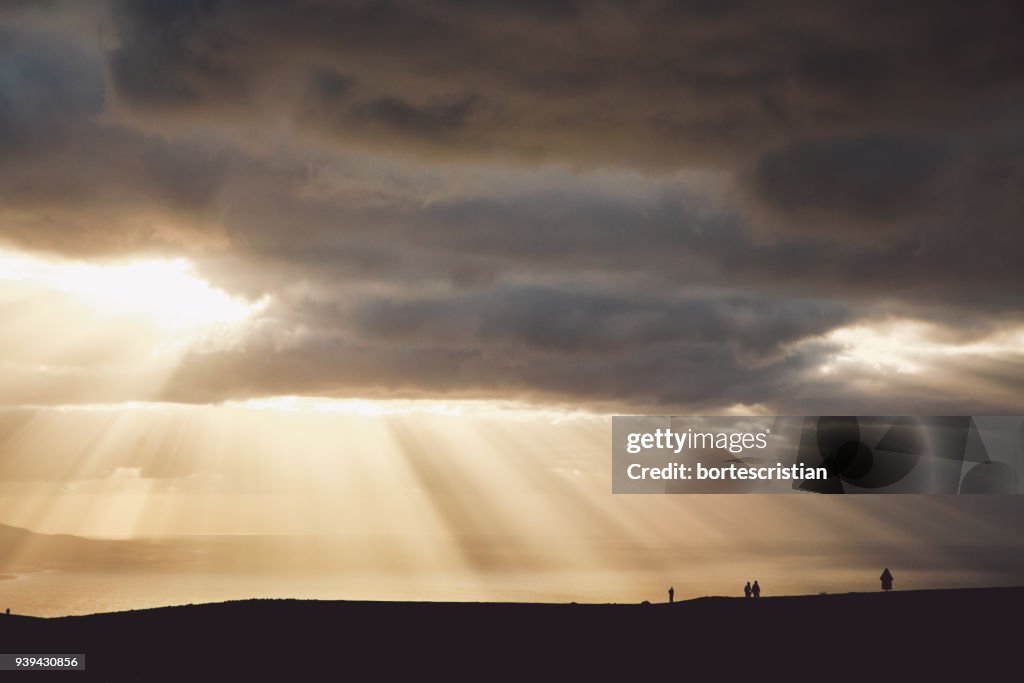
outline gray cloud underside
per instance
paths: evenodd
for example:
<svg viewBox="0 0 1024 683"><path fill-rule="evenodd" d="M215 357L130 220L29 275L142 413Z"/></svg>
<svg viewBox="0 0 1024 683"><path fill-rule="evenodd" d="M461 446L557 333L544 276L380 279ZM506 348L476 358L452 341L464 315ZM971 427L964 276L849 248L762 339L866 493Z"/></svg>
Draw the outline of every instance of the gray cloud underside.
<svg viewBox="0 0 1024 683"><path fill-rule="evenodd" d="M881 397L859 379L806 381L806 374L835 352L821 337L839 325L900 315L931 320L961 341L1019 323L1024 183L1023 13L1018 3L633 3L289 2L0 3L0 239L17 246L89 258L128 253L187 254L218 285L247 296L275 295L265 322L243 349L190 356L162 397L200 401L284 393L524 396L679 405L710 410L740 402L808 413L884 405L890 409L1013 410L1024 384L1018 358L957 359L940 388L904 377L887 378ZM18 400L46 402L69 398L60 386L28 383ZM963 397L962 381L994 391Z"/></svg>

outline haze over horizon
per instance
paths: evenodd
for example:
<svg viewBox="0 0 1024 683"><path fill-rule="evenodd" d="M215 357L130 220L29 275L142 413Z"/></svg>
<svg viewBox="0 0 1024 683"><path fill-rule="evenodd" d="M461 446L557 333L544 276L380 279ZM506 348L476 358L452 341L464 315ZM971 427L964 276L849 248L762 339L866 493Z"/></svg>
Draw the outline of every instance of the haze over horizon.
<svg viewBox="0 0 1024 683"><path fill-rule="evenodd" d="M784 577L797 566L865 566L889 555L904 559L909 572L947 571L980 585L995 576L1024 579L1024 516L1018 498L612 496L608 468L611 414L800 415L1020 414L1024 390L1024 231L1024 8L1013 2L820 3L492 1L297 2L0 0L0 522L40 532L126 538L199 534L322 534L341 537L372 565L410 578L436 570L447 578L551 572L550 591L584 571L655 573L657 580L699 566L730 584L760 558Z"/></svg>

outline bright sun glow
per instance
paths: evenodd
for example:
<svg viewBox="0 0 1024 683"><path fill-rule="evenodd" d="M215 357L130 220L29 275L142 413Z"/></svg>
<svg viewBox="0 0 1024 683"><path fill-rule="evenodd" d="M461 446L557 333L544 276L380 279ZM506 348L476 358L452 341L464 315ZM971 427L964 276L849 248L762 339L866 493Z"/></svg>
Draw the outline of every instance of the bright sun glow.
<svg viewBox="0 0 1024 683"><path fill-rule="evenodd" d="M263 309L267 303L266 297L253 303L213 287L195 273L194 266L185 259L149 259L103 265L73 261L52 261L0 251L0 280L12 281L55 290L72 296L102 313L117 316L143 316L167 332L188 333L241 323Z"/></svg>
<svg viewBox="0 0 1024 683"><path fill-rule="evenodd" d="M1001 330L970 340L944 340L941 328L935 325L916 320L895 320L871 324L863 324L838 328L827 334L825 340L840 350L819 370L826 375L832 372L839 366L847 364L884 372L893 372L901 374L917 374L933 368L945 359L967 356L1005 356L1016 357L1024 353L1024 329L1017 327Z"/></svg>

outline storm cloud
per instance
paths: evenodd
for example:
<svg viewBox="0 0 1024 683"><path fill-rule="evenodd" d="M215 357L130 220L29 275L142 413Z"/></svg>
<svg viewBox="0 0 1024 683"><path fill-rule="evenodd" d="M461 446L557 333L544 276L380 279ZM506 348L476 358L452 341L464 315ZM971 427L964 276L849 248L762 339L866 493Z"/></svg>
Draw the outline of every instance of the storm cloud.
<svg viewBox="0 0 1024 683"><path fill-rule="evenodd" d="M88 260L156 256L188 258L212 284L238 296L271 302L234 348L192 349L159 390L98 388L91 400L215 401L279 394L506 397L715 411L741 404L788 412L949 410L953 412L1012 411L1022 397L1021 223L1024 218L1024 13L1018 3L645 2L285 2L115 1L108 3L0 3L0 246L39 255ZM13 350L3 370L9 404L90 401L85 363L39 375L40 358ZM906 337L926 350L887 367Z"/></svg>

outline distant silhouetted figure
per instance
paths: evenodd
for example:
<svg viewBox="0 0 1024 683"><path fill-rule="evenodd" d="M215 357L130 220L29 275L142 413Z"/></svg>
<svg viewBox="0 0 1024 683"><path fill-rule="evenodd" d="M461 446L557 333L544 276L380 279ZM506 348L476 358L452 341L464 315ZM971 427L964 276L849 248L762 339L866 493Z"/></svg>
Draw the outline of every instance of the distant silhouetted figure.
<svg viewBox="0 0 1024 683"><path fill-rule="evenodd" d="M10 608L6 608L6 612L4 612L8 615L10 615L11 611Z"/></svg>
<svg viewBox="0 0 1024 683"><path fill-rule="evenodd" d="M750 598L752 594L752 589L751 584L748 580L744 588L744 592L745 598Z"/></svg>
<svg viewBox="0 0 1024 683"><path fill-rule="evenodd" d="M671 587L668 589L669 603L673 603L674 601L674 587Z"/></svg>
<svg viewBox="0 0 1024 683"><path fill-rule="evenodd" d="M886 567L880 577L882 591L888 591L892 590L893 586L893 576L887 567Z"/></svg>
<svg viewBox="0 0 1024 683"><path fill-rule="evenodd" d="M757 580L755 580L751 589L754 598L756 599L760 597L761 590Z"/></svg>

